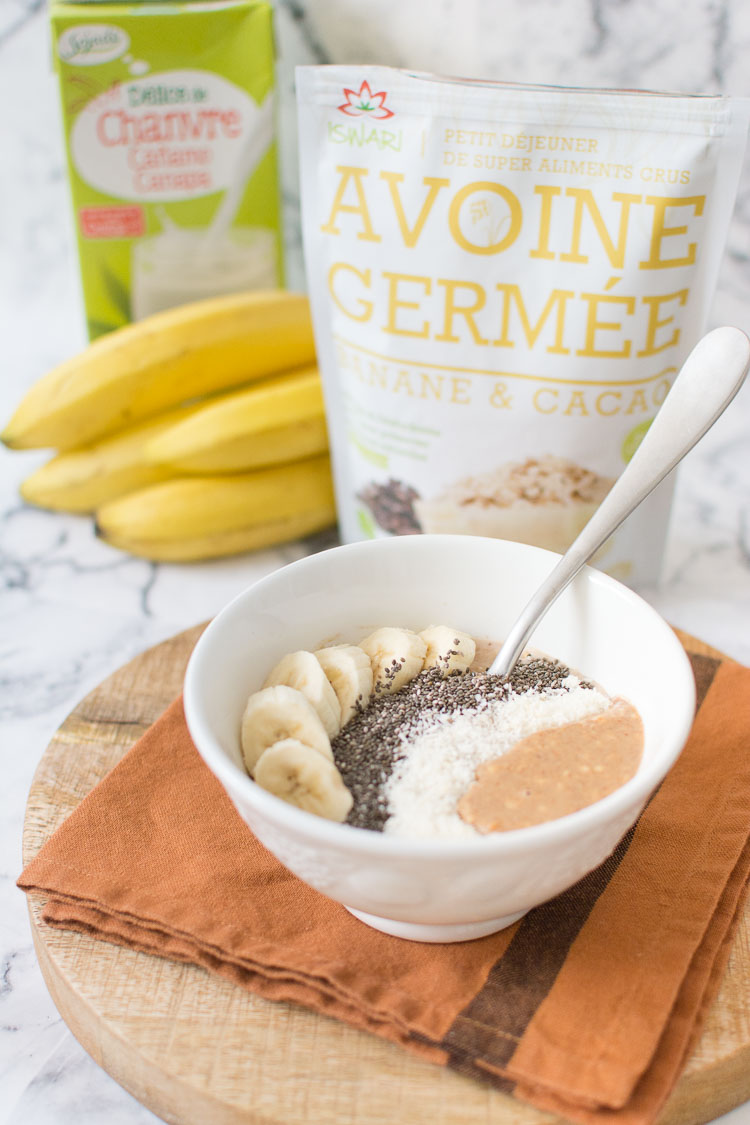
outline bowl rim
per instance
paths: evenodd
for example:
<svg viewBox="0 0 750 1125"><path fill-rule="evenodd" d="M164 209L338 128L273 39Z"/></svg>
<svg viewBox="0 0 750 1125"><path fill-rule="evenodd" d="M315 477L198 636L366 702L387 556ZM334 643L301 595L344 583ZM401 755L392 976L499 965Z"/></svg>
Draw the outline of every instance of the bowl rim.
<svg viewBox="0 0 750 1125"><path fill-rule="evenodd" d="M259 787L246 772L230 761L202 715L198 699L202 664L208 657L213 638L246 600L256 597L282 573L287 574L327 555L377 550L411 550L407 543L450 541L474 539L488 543L506 543L516 549L549 556L551 565L561 556L544 548L486 537L443 534L426 534L361 541L335 546L291 562L269 573L233 597L215 616L198 639L189 659L184 677L183 706L189 732L200 757L230 795L236 790L261 813L296 836L316 837L320 843L352 851L410 858L477 858L543 848L615 819L618 814L644 803L674 765L683 750L694 721L696 690L690 661L676 634L660 614L641 596L612 577L586 564L573 582L585 581L610 591L647 614L672 652L683 677L683 706L664 752L652 763L607 796L579 810L540 824L483 835L476 838L412 838L330 821L285 802Z"/></svg>

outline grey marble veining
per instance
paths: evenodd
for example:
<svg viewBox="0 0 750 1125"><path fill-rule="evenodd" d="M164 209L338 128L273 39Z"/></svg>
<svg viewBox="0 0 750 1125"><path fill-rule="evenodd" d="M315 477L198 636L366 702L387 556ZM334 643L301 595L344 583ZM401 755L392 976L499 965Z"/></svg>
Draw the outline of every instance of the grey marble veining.
<svg viewBox="0 0 750 1125"><path fill-rule="evenodd" d="M13 886L21 867L20 840L25 800L34 769L58 724L87 691L137 652L213 614L247 584L329 539L191 567L157 566L122 555L96 540L89 520L34 511L18 500L18 485L44 456L1 452L0 457L0 692L4 793L0 832L0 1125L141 1125L157 1119L128 1095L87 1057L60 1019L45 989L32 948L24 898ZM370 61L471 77L750 95L750 5L741 0L382 0L277 0L281 148L290 285L304 285L299 233L294 68L297 63ZM25 389L47 369L82 346L84 333L55 85L51 69L45 6L41 0L0 0L0 340L0 414L6 418ZM680 469L662 586L644 593L669 620L750 664L750 385ZM750 158L746 163L711 320L750 329ZM747 1105L727 1116L727 1125L750 1125Z"/></svg>

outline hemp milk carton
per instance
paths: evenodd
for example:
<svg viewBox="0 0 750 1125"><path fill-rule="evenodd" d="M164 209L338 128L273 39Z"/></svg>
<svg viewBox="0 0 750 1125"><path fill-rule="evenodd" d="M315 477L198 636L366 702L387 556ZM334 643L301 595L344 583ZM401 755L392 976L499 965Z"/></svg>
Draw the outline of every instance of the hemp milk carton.
<svg viewBox="0 0 750 1125"><path fill-rule="evenodd" d="M281 281L280 205L273 114L274 60L271 5L257 0L219 0L155 3L53 2L51 8L52 49L59 79L72 198L85 304L90 338L169 307L221 293L278 286Z"/></svg>

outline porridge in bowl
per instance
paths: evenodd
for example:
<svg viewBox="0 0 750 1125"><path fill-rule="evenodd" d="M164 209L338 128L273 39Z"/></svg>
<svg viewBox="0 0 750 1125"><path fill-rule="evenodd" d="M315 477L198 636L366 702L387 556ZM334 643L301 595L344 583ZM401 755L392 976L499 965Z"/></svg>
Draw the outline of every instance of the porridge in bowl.
<svg viewBox="0 0 750 1125"><path fill-rule="evenodd" d="M614 699L558 661L528 653L505 678L486 671L498 647L442 624L417 632L390 626L377 629L359 642L289 653L269 673L261 690L250 695L243 717L241 737L245 764L255 782L283 800L330 820L411 839L463 839L542 823L586 807L623 785L637 770L643 747L643 725L636 709L624 699Z"/></svg>

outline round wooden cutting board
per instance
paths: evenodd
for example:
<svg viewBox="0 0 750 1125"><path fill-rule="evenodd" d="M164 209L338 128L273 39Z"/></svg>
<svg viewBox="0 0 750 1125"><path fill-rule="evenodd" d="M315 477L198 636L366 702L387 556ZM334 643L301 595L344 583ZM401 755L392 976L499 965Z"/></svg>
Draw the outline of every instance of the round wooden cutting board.
<svg viewBox="0 0 750 1125"><path fill-rule="evenodd" d="M554 1119L473 1080L416 1059L392 1044L296 1006L269 1002L194 967L138 953L75 933L51 929L41 921L41 901L29 898L33 935L42 974L62 1017L89 1054L125 1088L164 1120L182 1125L429 1125L539 1125ZM72 810L179 693L188 656L201 631L199 626L147 651L107 679L75 708L46 750L31 788L25 821L24 858L27 863ZM750 913L748 906L737 932L728 969L701 1038L661 1118L660 1125L700 1125L750 1098ZM683 637L695 651L718 655L706 646Z"/></svg>

